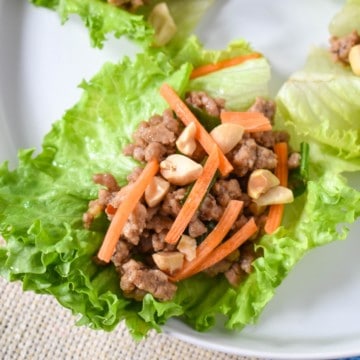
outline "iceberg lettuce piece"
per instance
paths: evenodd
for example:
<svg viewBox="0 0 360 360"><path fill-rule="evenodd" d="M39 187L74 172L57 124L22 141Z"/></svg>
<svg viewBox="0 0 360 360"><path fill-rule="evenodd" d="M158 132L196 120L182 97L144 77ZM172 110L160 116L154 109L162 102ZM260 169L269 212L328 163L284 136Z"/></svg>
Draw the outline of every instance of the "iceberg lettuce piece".
<svg viewBox="0 0 360 360"><path fill-rule="evenodd" d="M226 68L191 80L189 84L189 89L193 90L204 91L215 98L226 98L226 105L228 110L245 110L250 107L256 97L268 97L268 87L264 87L264 82L268 83L270 79L270 72L267 60L263 57L255 60L247 61L240 65ZM244 76L238 74L244 72ZM248 88L248 92L243 90ZM242 93L241 97L237 94ZM233 81L229 81L232 77Z"/></svg>
<svg viewBox="0 0 360 360"><path fill-rule="evenodd" d="M269 97L269 83L271 75L271 69L268 61L265 57L261 56L258 58L247 60L237 66L233 66L190 80L187 90L201 90L206 92L214 98L222 98L226 99L226 107L230 110L246 110L253 102L256 97ZM178 64L188 61L191 62L194 68L211 63L216 63L221 61L239 56L254 54L253 50L245 40L237 40L230 43L227 48L222 51L207 50L202 47L197 38L193 36L188 39L180 49L172 54L173 61ZM243 96L237 96L240 92Z"/></svg>
<svg viewBox="0 0 360 360"><path fill-rule="evenodd" d="M293 135L294 140L300 142L304 140L315 143L317 148L321 147L324 154L331 155L339 160L343 160L344 171L347 170L346 161L350 170L360 169L360 104L358 100L360 95L360 77L353 74L349 68L341 64L333 62L329 53L326 49L317 49L312 50L304 69L293 74L281 88L276 98L279 110L278 121L284 123Z"/></svg>
<svg viewBox="0 0 360 360"><path fill-rule="evenodd" d="M343 36L348 34L354 30L360 33L360 24L359 20L360 16L360 0L348 0L341 10L335 15L330 23L329 28L330 34L334 36Z"/></svg>

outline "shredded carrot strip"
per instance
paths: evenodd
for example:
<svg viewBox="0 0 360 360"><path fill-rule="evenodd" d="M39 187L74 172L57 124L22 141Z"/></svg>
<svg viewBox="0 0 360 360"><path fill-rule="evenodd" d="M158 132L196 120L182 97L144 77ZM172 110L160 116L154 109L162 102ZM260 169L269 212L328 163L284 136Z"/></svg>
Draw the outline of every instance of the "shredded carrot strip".
<svg viewBox="0 0 360 360"><path fill-rule="evenodd" d="M250 60L262 57L262 55L258 53L250 53L252 54L243 55L235 57L231 59L224 60L213 64L208 64L195 68L192 72L190 76L190 79L192 79L206 75L210 73L218 71L231 66L239 65L244 62Z"/></svg>
<svg viewBox="0 0 360 360"><path fill-rule="evenodd" d="M223 243L216 248L210 255L202 265L199 271L202 271L217 263L222 260L229 255L243 244L247 240L253 235L257 232L258 228L253 217L248 222L239 229L233 236Z"/></svg>
<svg viewBox="0 0 360 360"><path fill-rule="evenodd" d="M163 84L160 89L160 92L162 96L180 119L186 126L193 122L196 126L196 138L202 146L206 152L210 155L211 152L216 144L214 140L190 110L187 106L181 99L175 91L167 84ZM219 169L222 175L225 176L229 174L233 169L232 165L220 149L218 149L219 153Z"/></svg>
<svg viewBox="0 0 360 360"><path fill-rule="evenodd" d="M190 277L214 265L219 262L225 258L238 248L253 235L257 232L258 228L253 217L249 221L232 236L227 240L214 249L207 257L206 259L186 274L186 277ZM170 279L177 281L177 277Z"/></svg>
<svg viewBox="0 0 360 360"><path fill-rule="evenodd" d="M287 186L288 182L288 144L284 142L279 143L275 143L274 150L278 158L277 166L275 170L275 174L279 179L281 186ZM274 233L281 224L283 216L285 204L275 204L270 206L269 212L264 228L265 232L269 234Z"/></svg>
<svg viewBox="0 0 360 360"><path fill-rule="evenodd" d="M285 142L279 142L281 143L276 143L274 146L274 150L277 156L278 160L277 166L275 170L275 175L279 178L280 184L281 185L286 187L288 184L288 144Z"/></svg>
<svg viewBox="0 0 360 360"><path fill-rule="evenodd" d="M97 255L99 260L106 262L110 261L124 226L128 218L140 200L144 193L146 188L158 171L159 165L156 160L152 160L147 163L140 175L125 198L117 209L108 229L101 247Z"/></svg>
<svg viewBox="0 0 360 360"><path fill-rule="evenodd" d="M231 200L227 206L222 216L217 224L210 234L206 238L198 247L196 252L196 256L194 260L185 263L183 267L172 279L174 281L178 281L187 277L198 267L205 261L207 257L221 242L227 234L233 225L237 218L243 206L243 202L236 200Z"/></svg>
<svg viewBox="0 0 360 360"><path fill-rule="evenodd" d="M191 220L206 193L219 165L219 156L218 147L214 146L204 166L202 174L199 177L194 184L180 211L165 238L166 243L175 244L183 233Z"/></svg>
<svg viewBox="0 0 360 360"><path fill-rule="evenodd" d="M220 115L221 121L223 123L231 123L238 124L244 127L245 132L250 132L269 131L273 128L268 118L263 114L259 112L240 112L222 111Z"/></svg>
<svg viewBox="0 0 360 360"><path fill-rule="evenodd" d="M276 229L281 225L282 217L283 219L284 208L284 204L274 204L270 206L270 207L267 219L265 224L264 229L267 234L271 234L276 231Z"/></svg>

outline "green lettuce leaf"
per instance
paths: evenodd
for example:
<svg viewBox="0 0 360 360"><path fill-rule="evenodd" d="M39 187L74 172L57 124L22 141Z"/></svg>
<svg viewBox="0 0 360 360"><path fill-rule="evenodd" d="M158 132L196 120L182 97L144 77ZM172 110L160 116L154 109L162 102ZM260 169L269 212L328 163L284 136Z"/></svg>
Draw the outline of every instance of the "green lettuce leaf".
<svg viewBox="0 0 360 360"><path fill-rule="evenodd" d="M339 13L334 16L329 26L329 30L331 35L338 36L343 36L348 34L354 30L357 30L358 33L360 33L360 25L359 21L360 15L360 0L348 0Z"/></svg>
<svg viewBox="0 0 360 360"><path fill-rule="evenodd" d="M278 122L282 122L287 126L299 143L304 140L315 143L315 148L322 149L315 156L324 153L333 157L339 161L343 160L343 171L347 166L352 170L360 169L360 104L358 100L360 95L360 78L354 75L349 68L341 64L333 62L328 51L324 49L313 49L304 68L292 75L279 91L277 98L279 117Z"/></svg>
<svg viewBox="0 0 360 360"><path fill-rule="evenodd" d="M59 15L62 23L66 22L70 16L75 14L79 16L87 27L90 35L92 45L96 47L102 48L104 42L110 34L118 38L124 35L141 44L148 45L152 42L154 31L144 19L142 15L132 14L109 4L105 1L99 0L28 0L35 5L48 8L56 11Z"/></svg>
<svg viewBox="0 0 360 360"><path fill-rule="evenodd" d="M124 36L144 47L150 46L154 40L154 29L146 20L148 15L153 7L161 1L154 0L134 13L129 12L110 4L105 0L28 0L35 5L51 9L56 11L59 15L62 23L66 22L71 15L78 15L82 20L89 31L92 45L96 47L102 48L105 40L111 35L117 38ZM195 27L205 12L212 4L214 0L197 0L196 2L189 0L182 1L174 0L166 0L171 14L177 26L177 32L173 39L169 42L169 47L180 47L182 43Z"/></svg>
<svg viewBox="0 0 360 360"><path fill-rule="evenodd" d="M265 56L260 58L245 62L237 66L228 67L224 69L190 80L187 90L201 90L206 92L214 98L222 98L226 99L226 105L229 110L245 110L251 105L257 96L268 97L269 91L268 85L271 75L270 67ZM245 55L252 54L254 51L245 40L238 40L231 42L225 50L221 51L208 50L203 48L196 37L190 37L178 51L171 54L173 61L177 64L181 64L188 61L196 68L206 64L213 63L232 58ZM240 92L243 96L239 96Z"/></svg>
<svg viewBox="0 0 360 360"><path fill-rule="evenodd" d="M32 290L38 293L52 294L64 306L81 315L78 324L90 326L95 329L112 330L121 320L125 320L135 338L141 338L152 328L158 329L169 317L185 314L190 303L194 304L204 300L196 298L189 300L188 284L181 285L176 300L161 304L148 295L142 304L124 298L120 292L118 276L112 266L102 267L95 264L93 258L99 248L108 224L105 218L98 219L90 231L83 228L82 217L89 201L97 196L98 187L92 183L92 174L100 172L112 172L121 183L125 183L126 176L136 164L131 158L122 155L123 146L131 140L131 135L141 121L156 113L161 113L167 106L158 91L161 84L166 81L182 95L188 88L192 63L179 64L179 60L170 61L167 55L155 52L150 55L138 54L133 62L126 58L119 64L106 64L94 78L81 84L83 94L79 102L64 114L64 118L55 123L43 142L42 150L38 155L31 149L19 151L19 164L15 170L10 170L7 163L2 164L0 170L0 232L8 244L0 249L0 274L11 281L22 280L24 290ZM252 87L259 88L259 79L252 85L236 88L239 96L245 95ZM232 80L236 77L254 77L252 72L239 71L231 75ZM254 66L261 71L269 65L262 60L254 60ZM202 292L215 286L212 281L202 286ZM262 82L262 92L266 92L267 82L267 77ZM216 306L212 305L211 315L216 312ZM230 48L225 51L226 56L231 56ZM224 281L221 289L229 288ZM217 84L213 81L212 86L216 88Z"/></svg>
<svg viewBox="0 0 360 360"><path fill-rule="evenodd" d="M226 98L226 105L228 110L244 110L250 107L254 100L257 96L264 97L268 97L268 89L263 87L264 81L268 82L270 79L270 73L267 61L264 57L254 61L247 61L240 66L231 67L191 80L189 84L189 89L194 90L201 90L206 92L214 98ZM238 75L239 72L244 72L245 76ZM231 78L233 78L232 82L227 81ZM243 93L241 97L237 94ZM248 91L243 91L248 88Z"/></svg>
<svg viewBox="0 0 360 360"><path fill-rule="evenodd" d="M88 83L83 82L84 93L80 102L67 112L62 120L54 124L52 131L45 137L42 152L35 156L33 150L22 150L19 155L19 166L10 172L6 163L0 167L0 220L2 236L7 240L7 248L0 248L1 274L11 280L22 280L24 289L54 295L62 305L81 315L80 324L89 324L96 329L112 330L120 320L125 319L135 337L142 337L152 327L138 316L140 305L131 303L120 295L118 277L113 267L101 268L92 261L101 243L107 222L102 218L90 232L83 228L81 217L90 199L96 196L97 190L91 182L93 172L111 171L122 181L136 163L120 153L124 143L128 142L137 123L156 112L162 112L166 105L156 90L165 79L180 93L184 91L191 66L186 64L178 69L171 68L166 58L150 59L144 55L139 55L133 64L127 58L119 65L108 64ZM140 77L138 69L146 69ZM123 77L124 71L129 76Z"/></svg>

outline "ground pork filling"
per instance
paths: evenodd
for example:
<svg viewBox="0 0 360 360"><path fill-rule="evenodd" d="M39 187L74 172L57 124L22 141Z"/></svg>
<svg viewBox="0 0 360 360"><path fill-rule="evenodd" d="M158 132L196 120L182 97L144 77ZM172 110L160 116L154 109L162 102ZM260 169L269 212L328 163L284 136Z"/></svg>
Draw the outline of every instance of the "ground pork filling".
<svg viewBox="0 0 360 360"><path fill-rule="evenodd" d="M153 255L166 252L172 256L174 262L188 260L194 255L194 246L202 241L220 219L231 199L243 201L244 206L229 232L228 237L242 227L250 218L254 218L259 230L257 234L226 258L204 271L209 276L225 276L232 286L238 286L252 270L252 263L260 253L255 252L256 239L262 234L269 206L257 206L247 192L249 176L257 169L264 169L273 172L277 164L277 157L273 149L277 142L288 142L289 136L286 132L266 131L267 132L244 133L241 139L226 155L235 170L224 178L218 174L186 229L187 245L180 249L179 244L171 245L164 241L166 236L181 208L189 191L190 184L181 186L164 179L160 173L155 176L163 191L162 195L155 202L144 195L128 219L111 259L120 276L120 286L125 296L139 300L149 292L157 299L165 301L173 298L177 287L169 278L174 269L161 269L156 265ZM124 154L132 157L140 162L145 162L155 159L160 163L170 155L178 153L177 141L185 128L169 108L161 115L154 115L147 121L141 123L133 135L133 142L124 149ZM142 171L141 167L134 169L127 179L128 185L120 187L112 174L95 174L93 181L101 186L98 198L90 202L88 210L83 216L84 226L90 228L94 219L104 212L110 221L127 193ZM213 116L219 116L225 105L224 100L212 98L203 92L191 92L185 96L187 103ZM272 123L275 112L275 102L258 97L249 110L263 113ZM206 153L197 142L194 151L188 157L200 164L205 161ZM299 167L300 153L290 151L288 160L289 170Z"/></svg>
<svg viewBox="0 0 360 360"><path fill-rule="evenodd" d="M340 37L336 36L332 36L330 39L330 52L334 60L334 61L343 63L344 64L349 64L349 55L352 48L360 43L360 36L356 30L354 30L350 33Z"/></svg>

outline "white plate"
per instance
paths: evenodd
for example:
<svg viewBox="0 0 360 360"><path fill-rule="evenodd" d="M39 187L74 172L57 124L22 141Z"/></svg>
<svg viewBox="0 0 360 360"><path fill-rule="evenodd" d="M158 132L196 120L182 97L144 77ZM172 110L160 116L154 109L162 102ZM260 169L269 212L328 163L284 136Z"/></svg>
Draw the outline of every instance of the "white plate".
<svg viewBox="0 0 360 360"><path fill-rule="evenodd" d="M360 222L356 223L346 241L334 243L315 250L303 259L281 286L256 325L250 326L240 333L228 333L219 327L210 332L198 334L176 320L170 321L166 327L166 331L189 342L209 348L237 354L271 358L293 359L304 358L311 359L343 357L360 354L360 313L358 305L360 296L360 244L357 239L360 233ZM16 152L18 148L39 147L43 136L51 127L51 123L61 117L65 109L71 107L78 99L80 92L76 87L83 78L89 79L106 60L117 61L124 53L133 54L135 47L125 41L110 41L102 51L91 48L86 30L77 18L72 18L66 26L61 27L57 15L49 11L32 7L25 1L0 0L0 161L10 159L12 164L16 164ZM267 56L273 64L274 78L272 85L274 92L287 76L302 65L311 45L326 45L328 36L327 26L331 18L342 6L343 1L314 0L219 0L200 25L197 32L208 47L220 48L234 38L244 37ZM357 176L351 178L354 184L359 183Z"/></svg>

